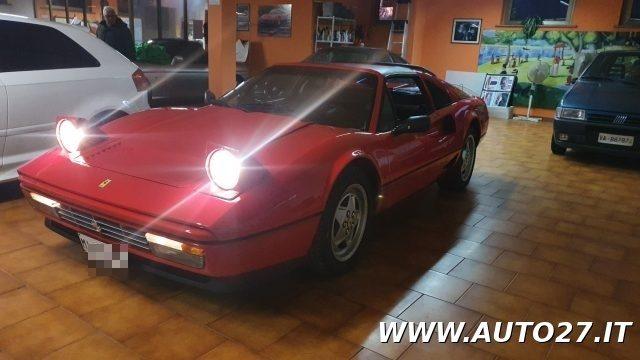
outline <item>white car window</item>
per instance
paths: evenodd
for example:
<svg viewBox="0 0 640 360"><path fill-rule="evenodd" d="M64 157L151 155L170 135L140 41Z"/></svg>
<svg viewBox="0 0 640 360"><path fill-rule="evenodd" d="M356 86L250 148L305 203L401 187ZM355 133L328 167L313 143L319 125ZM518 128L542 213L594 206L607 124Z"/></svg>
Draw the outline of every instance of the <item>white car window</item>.
<svg viewBox="0 0 640 360"><path fill-rule="evenodd" d="M0 34L12 34L3 38L0 48L0 72L8 72L42 70L77 68L99 67L100 63L82 47L58 30L47 26L12 21L0 20Z"/></svg>

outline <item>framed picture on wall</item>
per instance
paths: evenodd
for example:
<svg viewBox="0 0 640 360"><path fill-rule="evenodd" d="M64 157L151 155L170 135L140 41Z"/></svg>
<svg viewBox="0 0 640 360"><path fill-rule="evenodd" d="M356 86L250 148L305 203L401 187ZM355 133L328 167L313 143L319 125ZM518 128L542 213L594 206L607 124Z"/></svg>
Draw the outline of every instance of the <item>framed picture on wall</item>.
<svg viewBox="0 0 640 360"><path fill-rule="evenodd" d="M237 4L237 31L249 31L250 27L250 4Z"/></svg>
<svg viewBox="0 0 640 360"><path fill-rule="evenodd" d="M279 4L275 5L269 5L259 6L258 13L259 18L258 23L258 33L260 36L279 37L291 37L291 28L292 4Z"/></svg>
<svg viewBox="0 0 640 360"><path fill-rule="evenodd" d="M480 40L482 21L481 19L454 19L453 24L451 43L472 44L478 44Z"/></svg>

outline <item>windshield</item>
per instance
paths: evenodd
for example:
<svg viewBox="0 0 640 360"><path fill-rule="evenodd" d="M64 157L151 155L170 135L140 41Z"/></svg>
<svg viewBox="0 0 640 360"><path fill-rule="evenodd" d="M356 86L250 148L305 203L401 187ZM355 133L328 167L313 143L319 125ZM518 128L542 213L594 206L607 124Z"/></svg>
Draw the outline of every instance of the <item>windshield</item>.
<svg viewBox="0 0 640 360"><path fill-rule="evenodd" d="M298 118L303 121L332 126L365 130L368 126L375 100L377 80L374 75L358 72L288 67L281 67L267 70L260 75L245 82L221 98L216 104L243 110L249 112L260 112L284 115Z"/></svg>
<svg viewBox="0 0 640 360"><path fill-rule="evenodd" d="M611 80L617 80L640 85L640 53L611 53L607 54L605 53L597 57L589 68L585 72L583 77L588 78L593 78Z"/></svg>

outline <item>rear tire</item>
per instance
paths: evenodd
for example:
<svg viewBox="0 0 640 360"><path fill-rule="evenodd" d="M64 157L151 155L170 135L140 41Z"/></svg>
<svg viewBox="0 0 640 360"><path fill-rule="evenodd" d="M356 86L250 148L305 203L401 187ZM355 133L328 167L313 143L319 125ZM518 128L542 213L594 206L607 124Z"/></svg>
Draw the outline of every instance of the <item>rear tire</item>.
<svg viewBox="0 0 640 360"><path fill-rule="evenodd" d="M568 148L564 147L563 147L557 144L556 143L554 138L552 134L551 143L551 150L553 154L562 156L563 154L564 156Z"/></svg>
<svg viewBox="0 0 640 360"><path fill-rule="evenodd" d="M346 169L339 177L332 190L321 218L317 233L309 253L310 264L313 270L319 273L332 275L344 273L350 269L357 258L370 229L375 207L374 187L371 180L361 171L355 167Z"/></svg>
<svg viewBox="0 0 640 360"><path fill-rule="evenodd" d="M472 130L466 136L462 151L455 164L447 170L443 176L438 180L438 184L442 189L454 191L463 191L469 183L471 179L475 165L476 155L478 140Z"/></svg>

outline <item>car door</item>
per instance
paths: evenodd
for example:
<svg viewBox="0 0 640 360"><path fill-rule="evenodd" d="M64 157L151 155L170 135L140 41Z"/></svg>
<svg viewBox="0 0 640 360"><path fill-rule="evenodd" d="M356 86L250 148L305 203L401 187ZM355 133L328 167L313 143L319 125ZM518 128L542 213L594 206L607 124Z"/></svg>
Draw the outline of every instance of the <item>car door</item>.
<svg viewBox="0 0 640 360"><path fill-rule="evenodd" d="M434 107L434 111L430 114L431 126L430 135L433 141L432 145L428 150L430 158L436 161L435 166L439 165L443 166L451 159L451 155L455 153L456 126L455 117L456 108L452 103L451 98L446 90L439 80L432 77L425 76L421 76L421 79L432 99Z"/></svg>
<svg viewBox="0 0 640 360"><path fill-rule="evenodd" d="M1 66L0 79L5 85L8 105L6 135L3 156L4 170L16 176L16 170L19 166L42 153L56 144L55 131L55 121L58 116L68 114L81 116L86 115L83 110L99 103L100 99L89 96L101 87L95 80L95 68L100 66L99 62L78 44L60 31L49 26L21 21L0 20L0 33L11 34L9 38L3 40L3 45L0 49Z"/></svg>
<svg viewBox="0 0 640 360"><path fill-rule="evenodd" d="M6 89L4 85L0 79L0 182L8 179L5 179L5 173L3 170L3 161L2 156L6 139L7 121L7 98Z"/></svg>
<svg viewBox="0 0 640 360"><path fill-rule="evenodd" d="M439 174L430 171L435 160L434 153L431 149L436 146L441 133L439 125L423 132L396 134L393 130L395 126L412 116L431 115L434 111L433 103L422 82L418 76L403 76L388 77L386 83L381 112L377 124L376 132L381 138L381 146L385 151L386 156L387 172L383 179L386 184L385 192L394 198L402 198L429 184L435 180Z"/></svg>

